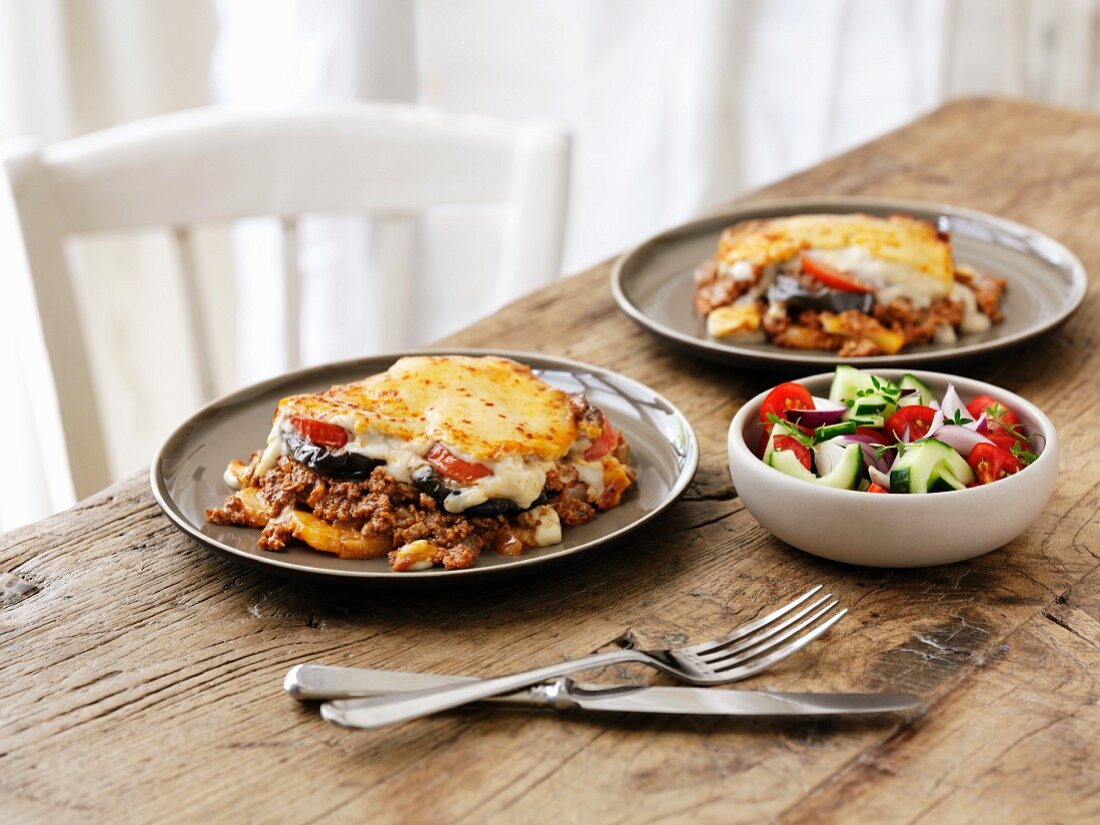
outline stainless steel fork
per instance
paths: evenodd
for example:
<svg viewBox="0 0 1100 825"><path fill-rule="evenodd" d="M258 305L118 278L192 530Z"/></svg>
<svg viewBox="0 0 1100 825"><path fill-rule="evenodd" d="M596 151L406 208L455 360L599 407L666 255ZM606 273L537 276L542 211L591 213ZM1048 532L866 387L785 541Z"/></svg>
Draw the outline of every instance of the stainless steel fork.
<svg viewBox="0 0 1100 825"><path fill-rule="evenodd" d="M743 625L722 638L682 648L651 650L624 649L560 663L508 676L395 695L327 702L320 708L324 718L335 723L362 728L372 728L403 722L523 688L547 680L589 669L627 662L646 664L691 684L704 686L734 682L758 673L791 655L825 633L847 613L846 609L835 610L838 604L829 593L809 602L821 589L820 585L766 616Z"/></svg>

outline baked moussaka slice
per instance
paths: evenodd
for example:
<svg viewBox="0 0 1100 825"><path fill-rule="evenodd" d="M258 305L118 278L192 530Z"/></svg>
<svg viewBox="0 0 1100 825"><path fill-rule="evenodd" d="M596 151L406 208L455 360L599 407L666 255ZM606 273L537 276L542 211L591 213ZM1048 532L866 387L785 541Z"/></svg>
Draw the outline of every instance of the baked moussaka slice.
<svg viewBox="0 0 1100 825"><path fill-rule="evenodd" d="M626 441L607 417L581 394L569 394L542 381L529 367L506 358L455 356L404 357L383 373L317 393L287 397L278 404L265 449L253 453L248 462L232 461L224 474L226 483L235 490L222 507L206 511L210 522L262 528L259 547L278 551L295 539L316 550L348 558L387 557L393 570L419 570L441 565L449 569L469 567L485 548L507 556L561 541L562 529L579 525L616 506L635 478Z"/></svg>
<svg viewBox="0 0 1100 825"><path fill-rule="evenodd" d="M771 343L796 349L832 349L847 357L898 353L905 345L955 342L958 333L982 332L1003 319L998 308L1005 281L955 263L950 237L930 222L903 215L880 217L858 214L809 214L743 221L724 230L716 254L696 271L695 309L705 318L708 335L721 339Z"/></svg>

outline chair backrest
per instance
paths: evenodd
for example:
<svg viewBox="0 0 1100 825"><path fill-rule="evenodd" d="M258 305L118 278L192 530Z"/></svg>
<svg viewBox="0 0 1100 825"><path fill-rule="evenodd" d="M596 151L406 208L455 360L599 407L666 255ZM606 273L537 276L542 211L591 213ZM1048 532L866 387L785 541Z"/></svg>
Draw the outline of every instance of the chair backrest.
<svg viewBox="0 0 1100 825"><path fill-rule="evenodd" d="M324 104L271 112L212 107L152 118L40 148L19 147L5 154L0 185L0 269L15 276L9 294L25 302L20 344L55 507L89 494L109 483L108 463L87 352L64 248L65 239L78 234L156 227L172 228L177 243L194 340L204 346L203 321L190 248L190 226L260 216L279 216L283 224L286 307L300 307L295 217L303 213L358 212L375 218L372 242L374 277L375 298L397 324L407 317L415 215L435 205L502 204L508 207L495 297L509 298L559 275L569 166L569 140L562 132L545 126L514 125L396 105ZM297 314L286 312L287 362L294 367L298 357ZM212 388L209 351L195 354L205 392Z"/></svg>

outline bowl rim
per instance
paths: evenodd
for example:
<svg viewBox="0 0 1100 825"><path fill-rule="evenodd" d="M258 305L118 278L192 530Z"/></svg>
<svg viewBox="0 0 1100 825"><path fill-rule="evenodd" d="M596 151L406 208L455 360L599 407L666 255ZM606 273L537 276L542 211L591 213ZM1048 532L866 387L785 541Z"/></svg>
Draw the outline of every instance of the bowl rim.
<svg viewBox="0 0 1100 825"><path fill-rule="evenodd" d="M937 507L948 501L964 501L979 504L1013 491L1023 492L1039 474L1026 472L1033 468L1048 468L1051 462L1057 462L1059 444L1055 428L1047 415L1036 405L1019 395L996 385L969 377L934 371L893 368L875 368L872 373L895 380L908 373L928 383L967 383L980 389L977 394L988 394L1002 399L1017 411L1038 422L1044 442L1038 458L1018 473L992 483L936 495L902 495L868 496L857 490L842 489L810 484L782 473L772 471L767 478L781 485L789 485L792 493L799 491L811 495L815 493L835 498L838 504L844 501L861 502L868 506L930 506L919 502L933 501ZM751 473L772 469L762 462L745 441L743 434L750 418L755 422L764 399L774 386L751 398L742 405L731 421L727 437L727 450L732 476L734 461ZM835 374L835 370L790 380L800 383L829 380ZM885 504L885 502L912 502L912 504Z"/></svg>

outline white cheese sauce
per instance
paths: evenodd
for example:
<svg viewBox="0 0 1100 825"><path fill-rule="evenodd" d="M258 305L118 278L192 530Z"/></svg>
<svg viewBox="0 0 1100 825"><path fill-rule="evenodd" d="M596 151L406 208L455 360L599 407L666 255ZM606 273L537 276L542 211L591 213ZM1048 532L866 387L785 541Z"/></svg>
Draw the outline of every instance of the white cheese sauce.
<svg viewBox="0 0 1100 825"><path fill-rule="evenodd" d="M539 497L545 484L547 474L553 466L553 462L530 459L526 460L516 456L508 456L498 461L484 463L494 472L444 499L444 507L450 513L460 513L472 506L483 503L491 498L502 498L512 501L522 509L527 509Z"/></svg>
<svg viewBox="0 0 1100 825"><path fill-rule="evenodd" d="M907 265L879 258L861 246L849 246L835 249L810 249L809 254L816 260L835 270L849 273L875 288L877 302L886 305L899 298L907 298L916 308L928 308L934 299L947 296L940 282Z"/></svg>
<svg viewBox="0 0 1100 825"><path fill-rule="evenodd" d="M574 466L577 471L579 479L584 483L595 490L597 497L603 493L604 489L604 468L602 462L575 461Z"/></svg>
<svg viewBox="0 0 1100 825"><path fill-rule="evenodd" d="M987 331L991 326L991 319L978 309L975 295L971 289L962 284L956 283L950 295L951 300L963 303L964 307L964 317L958 329L964 333L975 333Z"/></svg>
<svg viewBox="0 0 1100 825"><path fill-rule="evenodd" d="M837 271L849 273L874 288L877 304L888 305L896 299L908 299L914 308L928 308L934 299L946 297L964 304L964 317L958 329L964 333L984 332L990 328L991 320L978 309L973 290L957 282L947 294L940 282L907 265L879 258L859 245L833 249L812 248L807 252L816 260ZM734 305L753 303L763 296L775 281L777 270L776 265L770 265L761 271L759 280L735 301ZM738 281L752 280L743 275L753 267L748 261L740 260L731 265L723 264L723 271ZM936 343L955 343L955 331L945 325L936 331ZM784 315L786 307L782 303L774 302L768 307L768 314L774 316Z"/></svg>
<svg viewBox="0 0 1100 825"><path fill-rule="evenodd" d="M542 505L534 511L538 519L534 532L534 538L535 546L542 547L557 544L562 541L562 527L557 513L550 505Z"/></svg>
<svg viewBox="0 0 1100 825"><path fill-rule="evenodd" d="M267 446L256 469L256 476L259 477L273 469L279 457L286 455L286 447L282 432L282 419L277 419L272 428L267 439Z"/></svg>
<svg viewBox="0 0 1100 825"><path fill-rule="evenodd" d="M443 504L447 512L458 513L494 498L508 499L522 509L527 509L542 493L548 474L555 462L509 455L497 461L477 461L456 451L450 450L460 459L488 467L491 473L446 497ZM399 482L411 483L413 472L430 464L424 457L431 448L430 443L407 441L368 430L357 434L343 447L333 453L348 452L383 462L388 472ZM258 476L273 468L279 457L288 454L285 436L293 431L288 417L279 417L268 438L268 445L257 469ZM333 416L329 421L350 431L355 422L350 416ZM598 488L602 493L602 464L595 463L599 481ZM578 469L589 462L577 461Z"/></svg>
<svg viewBox="0 0 1100 825"><path fill-rule="evenodd" d="M756 278L756 273L754 265L750 262L746 260L740 260L730 264L723 262L719 262L718 267L719 274L731 277L736 283L748 283L753 282Z"/></svg>

